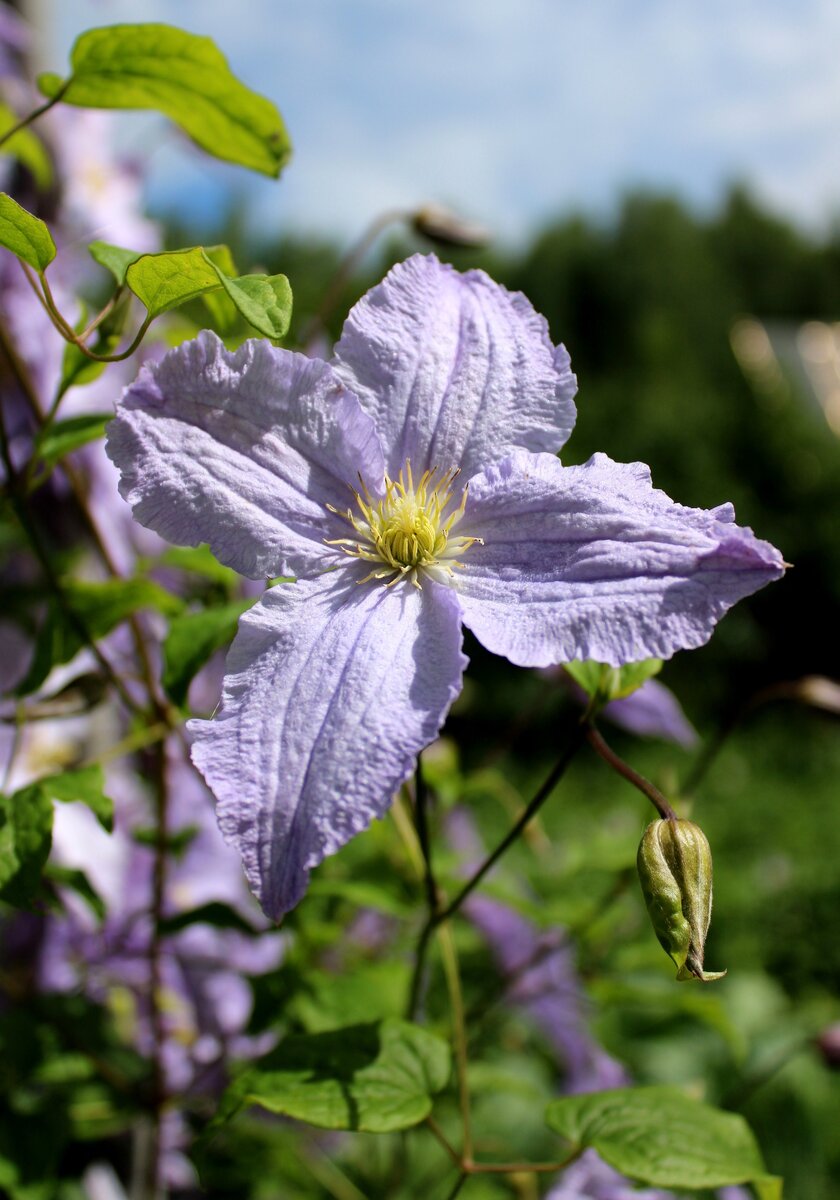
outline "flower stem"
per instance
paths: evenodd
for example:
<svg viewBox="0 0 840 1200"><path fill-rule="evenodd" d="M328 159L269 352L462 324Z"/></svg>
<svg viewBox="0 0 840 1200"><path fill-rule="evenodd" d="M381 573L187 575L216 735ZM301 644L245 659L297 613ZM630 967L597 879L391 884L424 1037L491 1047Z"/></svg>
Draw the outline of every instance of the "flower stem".
<svg viewBox="0 0 840 1200"><path fill-rule="evenodd" d="M648 780L617 755L607 744L603 737L593 724L588 723L586 727L586 739L594 750L611 768L645 795L655 807L663 819L676 820L677 814L662 793Z"/></svg>
<svg viewBox="0 0 840 1200"><path fill-rule="evenodd" d="M427 951L431 935L438 926L456 913L465 901L510 846L524 830L554 790L585 739L586 727L581 721L577 726L573 735L557 762L537 792L508 833L464 885L454 899L444 907L431 910L418 939L408 1013L411 1018L416 1012L418 1007Z"/></svg>
<svg viewBox="0 0 840 1200"><path fill-rule="evenodd" d="M150 1023L152 1038L152 1143L148 1159L148 1174L146 1184L146 1194L150 1199L158 1195L161 1153L161 1134L162 1114L167 1098L167 1091L164 1060L166 1033L164 1021L162 963L160 933L165 904L166 874L168 854L168 793L166 763L166 745L163 741L155 746L153 752L153 767L155 795L155 834L151 908L152 925L148 950Z"/></svg>
<svg viewBox="0 0 840 1200"><path fill-rule="evenodd" d="M415 803L414 808L416 829L424 864L424 885L430 915L436 913L438 905L438 892L433 869L428 822L428 790L423 777L421 755L418 755L415 776Z"/></svg>
<svg viewBox="0 0 840 1200"><path fill-rule="evenodd" d="M107 364L125 360L137 350L154 318L148 313L130 344L117 354L101 355L89 349L85 340L108 314L118 293L108 302L97 316L81 334L77 334L58 309L45 274L41 272L38 277L41 285L40 289L32 271L21 260L20 264L29 283L54 326L65 340L75 346L84 356L93 361Z"/></svg>
<svg viewBox="0 0 840 1200"><path fill-rule="evenodd" d="M451 1144L433 1116L429 1115L426 1119L426 1123L432 1133L456 1166L461 1167L461 1157Z"/></svg>
<svg viewBox="0 0 840 1200"><path fill-rule="evenodd" d="M0 136L0 148L17 133L31 124L55 105L61 101L70 83L69 78L55 95L16 123Z"/></svg>
<svg viewBox="0 0 840 1200"><path fill-rule="evenodd" d="M319 308L306 324L300 335L300 343L304 348L320 333L326 328L327 321L332 313L346 283L377 239L389 225L406 220L410 215L409 210L391 209L384 212L374 219L364 231L359 239L354 243L340 262L327 286Z"/></svg>
<svg viewBox="0 0 840 1200"><path fill-rule="evenodd" d="M450 1001L455 1049L456 1068L459 1102L463 1132L462 1163L467 1170L472 1163L473 1149L469 1090L467 1074L468 1068L466 1027L457 953L450 925L444 922L437 930Z"/></svg>
<svg viewBox="0 0 840 1200"><path fill-rule="evenodd" d="M462 1171L455 1183L454 1187L450 1191L447 1196L446 1200L455 1200L455 1199L461 1191L469 1176L466 1171Z"/></svg>
<svg viewBox="0 0 840 1200"><path fill-rule="evenodd" d="M457 912L469 896L510 846L520 835L555 789L581 745L586 735L586 726L579 724L556 764L509 832L484 861L455 897L437 916L436 924L446 920Z"/></svg>

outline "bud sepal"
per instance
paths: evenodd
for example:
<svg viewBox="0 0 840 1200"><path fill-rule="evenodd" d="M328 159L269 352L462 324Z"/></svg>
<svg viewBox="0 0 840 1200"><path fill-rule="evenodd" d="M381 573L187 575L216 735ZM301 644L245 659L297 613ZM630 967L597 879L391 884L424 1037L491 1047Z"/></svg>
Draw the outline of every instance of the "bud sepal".
<svg viewBox="0 0 840 1200"><path fill-rule="evenodd" d="M643 834L637 857L637 865L644 898L658 939L677 967L677 979L681 981L696 979L707 982L721 978L726 972L706 972L703 967L704 947L712 912L712 858L709 843L700 827L691 821L680 819L661 819L651 823Z"/></svg>

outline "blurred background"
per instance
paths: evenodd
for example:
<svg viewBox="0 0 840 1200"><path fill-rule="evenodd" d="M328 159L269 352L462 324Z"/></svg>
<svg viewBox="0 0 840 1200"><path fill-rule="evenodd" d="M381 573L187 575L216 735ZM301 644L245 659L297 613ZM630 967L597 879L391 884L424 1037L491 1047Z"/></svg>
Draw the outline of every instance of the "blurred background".
<svg viewBox="0 0 840 1200"><path fill-rule="evenodd" d="M785 579L731 612L706 648L667 663L661 678L675 691L703 742L693 751L615 733L615 748L672 794L686 791L716 853L716 911L706 961L730 976L715 989L675 989L646 928L631 875L644 808L596 762L580 761L544 820L557 853L550 861L558 920L581 921L581 897L610 896L602 920L582 922L581 970L595 982L599 1034L641 1081L711 1079L714 1098L744 1112L756 1130L771 1169L786 1175L793 1198L830 1200L840 1183L840 1038L824 1031L840 1018L840 330L840 7L831 0L712 0L700 8L657 0L577 5L549 0L292 0L178 0L35 0L18 6L34 27L38 68L62 72L75 34L97 23L160 20L215 37L239 76L279 104L296 150L279 184L203 159L158 118L117 114L118 144L142 162L150 211L163 224L167 246L227 241L241 266L286 272L296 295L293 338L336 335L348 306L393 260L432 248L462 268L477 265L528 296L568 348L579 379L579 421L563 461L582 462L595 450L651 464L655 483L687 505L734 502L739 520L779 546L793 567ZM504 782L524 793L556 753L560 703L536 673L526 678L471 644L472 682L452 714L451 734L461 742L464 770L484 764L490 748L517 730ZM436 239L416 211L433 203L488 231L480 245L457 246L459 231L444 221ZM339 266L377 220L381 227L345 265L328 312L318 313ZM85 239L109 237L107 214Z"/></svg>

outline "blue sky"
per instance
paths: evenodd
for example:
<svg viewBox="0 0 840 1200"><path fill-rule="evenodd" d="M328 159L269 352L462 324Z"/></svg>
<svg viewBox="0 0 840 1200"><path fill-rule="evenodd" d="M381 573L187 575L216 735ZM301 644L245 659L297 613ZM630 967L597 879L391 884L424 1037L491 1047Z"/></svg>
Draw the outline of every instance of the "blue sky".
<svg viewBox="0 0 840 1200"><path fill-rule="evenodd" d="M613 0L127 0L32 0L30 16L40 33L41 66L62 71L75 34L93 24L160 19L214 37L242 79L278 103L295 143L295 156L278 184L194 156L157 122L125 117L121 141L151 156L151 196L159 203L192 204L209 213L234 190L247 196L253 220L272 232L291 228L350 237L385 207L443 201L516 243L551 216L577 206L606 213L624 189L640 186L675 189L700 207L712 205L730 180L746 180L769 205L810 225L823 226L840 210L840 4L834 0Z"/></svg>

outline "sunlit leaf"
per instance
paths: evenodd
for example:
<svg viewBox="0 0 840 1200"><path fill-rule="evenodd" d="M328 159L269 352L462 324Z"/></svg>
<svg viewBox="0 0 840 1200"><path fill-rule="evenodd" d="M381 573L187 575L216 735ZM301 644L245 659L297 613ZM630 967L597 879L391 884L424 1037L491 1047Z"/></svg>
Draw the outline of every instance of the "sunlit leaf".
<svg viewBox="0 0 840 1200"><path fill-rule="evenodd" d="M202 302L209 312L213 326L220 335L226 336L235 329L238 310L224 290L220 290L202 294ZM229 278L235 277L238 273L231 251L225 244L204 248L208 258Z"/></svg>
<svg viewBox="0 0 840 1200"><path fill-rule="evenodd" d="M56 249L53 239L45 223L30 213L5 193L0 192L0 246L4 246L19 258L39 272L44 270L55 257Z"/></svg>
<svg viewBox="0 0 840 1200"><path fill-rule="evenodd" d="M200 295L205 291L218 288L220 283L216 270L199 246L182 250L142 255L127 267L125 278L128 286L147 308L150 316L155 317L180 305Z"/></svg>
<svg viewBox="0 0 840 1200"><path fill-rule="evenodd" d="M287 277L281 274L272 276L254 274L231 279L218 270L219 279L225 292L248 323L266 336L275 339L283 338L288 331L292 310L292 291Z"/></svg>
<svg viewBox="0 0 840 1200"><path fill-rule="evenodd" d="M87 246L93 260L111 272L118 286L122 286L125 282L126 271L130 265L142 256L143 252L135 251L97 240Z"/></svg>
<svg viewBox="0 0 840 1200"><path fill-rule="evenodd" d="M286 1038L271 1055L236 1079L222 1098L215 1124L228 1119L241 1109L252 1104L324 1128L382 1133L411 1127L424 1120L431 1110L433 1095L444 1088L450 1075L450 1048L439 1037L402 1020L390 1018L379 1023L351 1026L336 1031Z"/></svg>
<svg viewBox="0 0 840 1200"><path fill-rule="evenodd" d="M221 288L247 322L266 336L279 339L287 332L292 310L291 288L285 276L248 275L231 279L219 264L221 247L214 247L215 259L202 246L182 250L144 255L127 266L125 277L128 286L147 308L150 317L154 318L197 297Z"/></svg>
<svg viewBox="0 0 840 1200"><path fill-rule="evenodd" d="M629 695L640 687L648 679L658 674L663 664L660 659L649 659L615 668L593 661L573 661L564 665L564 669L585 693L601 705Z"/></svg>
<svg viewBox="0 0 840 1200"><path fill-rule="evenodd" d="M157 110L172 119L203 149L216 157L276 177L291 154L291 146L282 118L272 102L247 88L231 73L227 61L213 41L165 24L120 24L87 31L76 40L71 53L71 74L66 81L52 73L39 76L39 89L51 99L60 93L62 102L83 107Z"/></svg>

